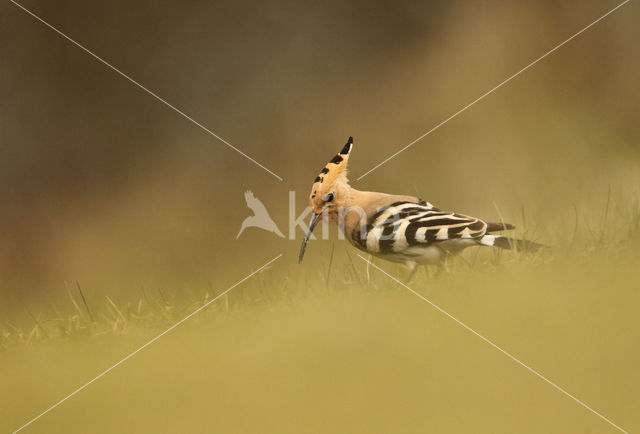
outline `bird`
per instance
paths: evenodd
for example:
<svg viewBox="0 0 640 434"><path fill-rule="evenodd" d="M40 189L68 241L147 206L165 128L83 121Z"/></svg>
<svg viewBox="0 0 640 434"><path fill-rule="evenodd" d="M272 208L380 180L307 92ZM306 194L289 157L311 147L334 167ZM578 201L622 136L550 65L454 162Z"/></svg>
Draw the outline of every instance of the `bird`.
<svg viewBox="0 0 640 434"><path fill-rule="evenodd" d="M248 190L244 194L247 207L253 211L254 215L248 217L243 221L239 232L236 237L236 241L247 227L257 227L274 233L283 239L284 236L270 216L263 203L259 199L254 196L253 192Z"/></svg>
<svg viewBox="0 0 640 434"><path fill-rule="evenodd" d="M483 246L504 249L517 249L523 251L536 251L544 245L529 240L509 238L494 232L516 229L513 224L486 222L477 218L453 212L444 211L417 196L388 194L379 192L360 191L350 186L347 176L347 165L354 146L353 137L349 138L341 151L331 159L315 178L309 198L309 204L313 213L299 252L299 262L302 262L307 244L315 226L322 219L339 224L347 240L356 248L369 254L392 262L403 263L409 268L409 279L419 265L442 265L449 256L456 255L466 248L473 246Z"/></svg>

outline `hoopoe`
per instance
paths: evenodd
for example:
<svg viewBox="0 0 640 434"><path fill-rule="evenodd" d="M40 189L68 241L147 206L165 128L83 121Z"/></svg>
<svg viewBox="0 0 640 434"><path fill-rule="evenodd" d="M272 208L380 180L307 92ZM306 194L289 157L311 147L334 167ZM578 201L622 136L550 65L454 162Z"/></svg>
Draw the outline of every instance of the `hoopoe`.
<svg viewBox="0 0 640 434"><path fill-rule="evenodd" d="M313 214L299 254L299 262L303 259L306 246L314 228L323 217L334 223L339 223L348 241L357 248L372 255L391 261L404 263L408 266L411 276L419 264L441 264L448 256L457 254L469 246L486 246L507 249L536 250L543 245L531 241L514 239L491 233L499 231L515 229L515 225L499 223L488 223L476 218L451 212L446 212L415 196L397 195L357 190L350 186L347 177L347 165L354 141L350 136L344 147L322 170L314 181L309 199Z"/></svg>

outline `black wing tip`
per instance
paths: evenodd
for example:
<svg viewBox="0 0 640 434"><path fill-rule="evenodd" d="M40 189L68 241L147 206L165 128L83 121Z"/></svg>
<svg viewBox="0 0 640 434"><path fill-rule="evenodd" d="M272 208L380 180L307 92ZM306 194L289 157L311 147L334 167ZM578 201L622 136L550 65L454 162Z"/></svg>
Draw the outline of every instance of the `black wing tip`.
<svg viewBox="0 0 640 434"><path fill-rule="evenodd" d="M517 227L515 225L508 223L496 223L491 222L487 223L487 232L492 232L508 230L513 230Z"/></svg>

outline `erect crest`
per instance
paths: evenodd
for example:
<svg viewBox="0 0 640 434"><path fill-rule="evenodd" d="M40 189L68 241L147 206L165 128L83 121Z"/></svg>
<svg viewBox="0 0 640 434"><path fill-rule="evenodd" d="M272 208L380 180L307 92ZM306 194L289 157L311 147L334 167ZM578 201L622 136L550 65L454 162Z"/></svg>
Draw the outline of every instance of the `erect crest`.
<svg viewBox="0 0 640 434"><path fill-rule="evenodd" d="M353 147L353 138L350 136L347 142L339 153L332 158L321 171L315 179L312 189L311 196L311 201L318 195L324 194L327 189L334 185L336 181L341 182L348 183L347 175L347 166L350 153Z"/></svg>

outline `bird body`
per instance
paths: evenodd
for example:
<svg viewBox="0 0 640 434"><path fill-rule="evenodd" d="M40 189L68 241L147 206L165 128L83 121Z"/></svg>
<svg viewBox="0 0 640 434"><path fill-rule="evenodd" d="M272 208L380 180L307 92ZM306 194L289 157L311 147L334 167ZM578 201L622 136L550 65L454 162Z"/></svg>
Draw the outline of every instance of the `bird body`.
<svg viewBox="0 0 640 434"><path fill-rule="evenodd" d="M456 213L443 211L415 196L397 195L357 190L350 186L346 175L347 161L354 145L351 137L339 154L330 161L315 179L310 197L310 204L314 212L308 233L300 252L301 261L308 238L320 217L340 224L348 241L355 247L370 254L390 261L404 263L413 271L418 264L441 264L448 256L457 254L466 248L472 246L498 247L504 249L519 248L525 250L535 250L542 245L526 240L516 240L492 233L515 228L512 224L488 223L476 218Z"/></svg>

